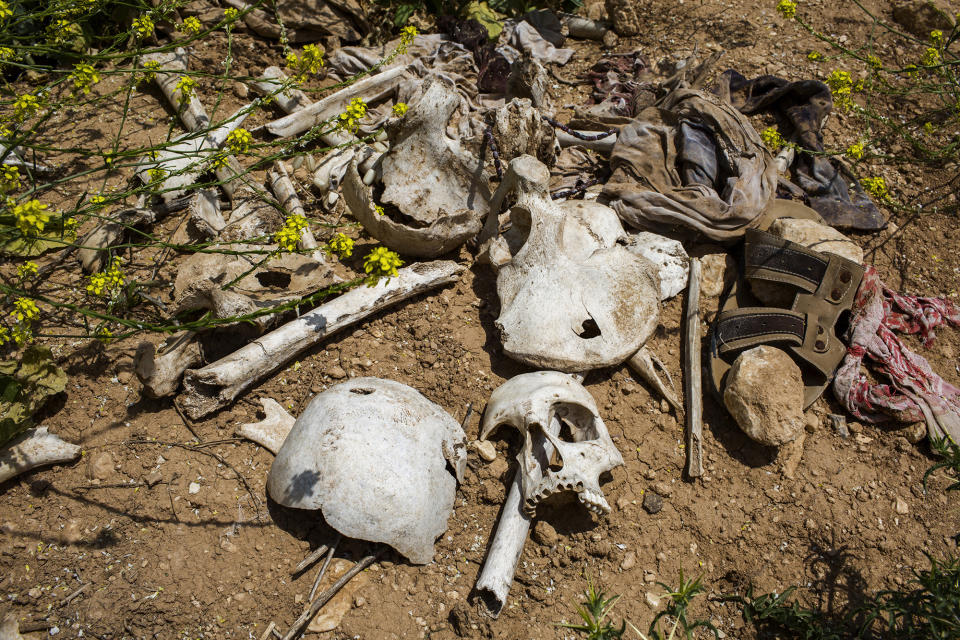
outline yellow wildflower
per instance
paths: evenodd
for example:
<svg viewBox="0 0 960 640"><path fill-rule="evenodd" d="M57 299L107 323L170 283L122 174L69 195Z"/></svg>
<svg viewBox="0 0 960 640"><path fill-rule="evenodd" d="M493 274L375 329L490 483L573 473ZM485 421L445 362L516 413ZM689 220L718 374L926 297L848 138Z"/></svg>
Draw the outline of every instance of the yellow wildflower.
<svg viewBox="0 0 960 640"><path fill-rule="evenodd" d="M109 297L118 292L125 285L126 281L121 266L123 261L119 256L115 256L112 260L107 270L96 273L88 277L89 282L85 289L89 295Z"/></svg>
<svg viewBox="0 0 960 640"><path fill-rule="evenodd" d="M38 265L31 261L29 261L17 266L17 274L19 279L23 281L38 274Z"/></svg>
<svg viewBox="0 0 960 640"><path fill-rule="evenodd" d="M154 32L155 25L152 19L149 15L144 15L144 16L137 18L132 21L132 26L137 37L141 39L149 36Z"/></svg>
<svg viewBox="0 0 960 640"><path fill-rule="evenodd" d="M100 326L95 333L95 337L104 344L108 344L113 338L113 333L105 326Z"/></svg>
<svg viewBox="0 0 960 640"><path fill-rule="evenodd" d="M12 11L9 6L8 2L4 0L0 0L0 20L6 19L8 17L12 16Z"/></svg>
<svg viewBox="0 0 960 640"><path fill-rule="evenodd" d="M14 110L14 116L17 121L22 122L28 118L34 116L39 111L40 105L39 99L31 93L27 93L18 96L13 106Z"/></svg>
<svg viewBox="0 0 960 640"><path fill-rule="evenodd" d="M33 340L33 332L30 325L22 324L15 324L12 335L14 342L18 345L22 345Z"/></svg>
<svg viewBox="0 0 960 640"><path fill-rule="evenodd" d="M768 127L761 132L760 136L765 145L772 151L777 151L786 144L786 141L780 133L775 127Z"/></svg>
<svg viewBox="0 0 960 640"><path fill-rule="evenodd" d="M198 18L194 16L190 16L185 18L179 30L195 35L199 34L204 29Z"/></svg>
<svg viewBox="0 0 960 640"><path fill-rule="evenodd" d="M935 132L935 128L932 122L926 122L923 126L923 132L927 135L931 135Z"/></svg>
<svg viewBox="0 0 960 640"><path fill-rule="evenodd" d="M780 0L775 9L784 17L788 19L793 19L796 15L797 4L791 0Z"/></svg>
<svg viewBox="0 0 960 640"><path fill-rule="evenodd" d="M409 108L407 104L402 102L397 102L392 108L392 112L394 116L399 117L403 117L407 112Z"/></svg>
<svg viewBox="0 0 960 640"><path fill-rule="evenodd" d="M941 62L941 57L939 51L932 47L927 47L924 54L919 62L925 66L935 66Z"/></svg>
<svg viewBox="0 0 960 640"><path fill-rule="evenodd" d="M875 70L881 70L883 66L882 60L878 56L872 55L868 55L867 60L868 64Z"/></svg>
<svg viewBox="0 0 960 640"><path fill-rule="evenodd" d="M410 44L412 43L414 39L418 34L416 27L412 26L407 26L402 29L400 43L397 47L396 51L400 54L406 53Z"/></svg>
<svg viewBox="0 0 960 640"><path fill-rule="evenodd" d="M397 268L404 264L398 254L382 246L373 249L364 259L364 269L367 274L370 274L369 284L373 284L381 276L393 277L398 275Z"/></svg>
<svg viewBox="0 0 960 640"><path fill-rule="evenodd" d="M250 150L250 145L253 139L252 134L244 128L240 127L230 133L226 138L226 146L234 153L246 153Z"/></svg>
<svg viewBox="0 0 960 640"><path fill-rule="evenodd" d="M167 176L167 172L164 168L156 167L148 170L149 183L158 183L164 180Z"/></svg>
<svg viewBox="0 0 960 640"><path fill-rule="evenodd" d="M53 44L62 46L70 43L70 41L78 37L82 36L82 29L78 24L67 19L61 18L53 21L47 26L48 35L47 40Z"/></svg>
<svg viewBox="0 0 960 640"><path fill-rule="evenodd" d="M359 122L366 114L366 102L361 98L358 97L353 99L347 107L346 111L339 116L339 126L342 128L352 132L356 132L359 126Z"/></svg>
<svg viewBox="0 0 960 640"><path fill-rule="evenodd" d="M868 177L860 180L861 184L866 191L878 199L884 201L889 200L890 196L884 179L883 177Z"/></svg>
<svg viewBox="0 0 960 640"><path fill-rule="evenodd" d="M224 10L224 17L225 21L234 22L237 18L239 13L237 9L231 7Z"/></svg>
<svg viewBox="0 0 960 640"><path fill-rule="evenodd" d="M846 149L845 154L850 158L858 160L863 158L865 154L865 146L863 142L857 142Z"/></svg>
<svg viewBox="0 0 960 640"><path fill-rule="evenodd" d="M196 80L190 76L181 76L178 81L175 87L175 90L180 92L179 100L182 105L190 101L196 86Z"/></svg>
<svg viewBox="0 0 960 640"><path fill-rule="evenodd" d="M85 63L80 63L75 65L73 73L71 75L74 85L75 91L80 91L85 94L89 94L92 86L100 81L100 77L93 66Z"/></svg>
<svg viewBox="0 0 960 640"><path fill-rule="evenodd" d="M8 329L4 326L0 326L0 346L7 344L10 340L10 333Z"/></svg>
<svg viewBox="0 0 960 640"><path fill-rule="evenodd" d="M0 171L0 193L8 193L17 189L21 186L19 168L15 166L5 164Z"/></svg>
<svg viewBox="0 0 960 640"><path fill-rule="evenodd" d="M382 205L374 205L375 211L378 215L382 216L385 215L385 211Z"/></svg>
<svg viewBox="0 0 960 640"><path fill-rule="evenodd" d="M39 315L39 310L35 302L28 298L19 297L14 303L14 311L11 315L15 318L18 323L24 324L28 324L35 320Z"/></svg>
<svg viewBox="0 0 960 640"><path fill-rule="evenodd" d="M833 70L825 81L831 91L835 102L840 108L845 110L849 108L853 105L852 97L853 86L853 82L849 73L845 71Z"/></svg>
<svg viewBox="0 0 960 640"><path fill-rule="evenodd" d="M327 242L326 253L335 254L341 258L346 258L351 256L354 248L354 241L342 233L337 233Z"/></svg>
<svg viewBox="0 0 960 640"><path fill-rule="evenodd" d="M807 54L807 58L812 61L820 61L824 59L824 55L819 52L815 51L811 51Z"/></svg>
<svg viewBox="0 0 960 640"><path fill-rule="evenodd" d="M43 232L46 224L51 217L46 213L47 205L42 203L35 199L14 206L13 213L16 220L16 226L24 235L28 236L37 235Z"/></svg>
<svg viewBox="0 0 960 640"><path fill-rule="evenodd" d="M929 37L931 44L938 48L943 48L944 44L944 33L940 30L934 30L930 32Z"/></svg>
<svg viewBox="0 0 960 640"><path fill-rule="evenodd" d="M295 214L286 218L284 226L274 234L274 241L279 245L280 249L291 252L295 251L300 240L300 232L307 227L308 223L305 217Z"/></svg>
<svg viewBox="0 0 960 640"><path fill-rule="evenodd" d="M89 202L98 208L105 203L106 199L103 195L95 195L90 198Z"/></svg>

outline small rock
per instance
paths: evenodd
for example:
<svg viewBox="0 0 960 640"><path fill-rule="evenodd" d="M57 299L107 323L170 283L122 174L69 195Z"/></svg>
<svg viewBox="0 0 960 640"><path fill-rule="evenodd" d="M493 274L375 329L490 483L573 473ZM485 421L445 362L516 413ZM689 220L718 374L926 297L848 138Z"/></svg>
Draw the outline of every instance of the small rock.
<svg viewBox="0 0 960 640"><path fill-rule="evenodd" d="M908 504L902 497L897 496L895 500L894 507L895 511L899 514L904 515L908 514L909 510Z"/></svg>
<svg viewBox="0 0 960 640"><path fill-rule="evenodd" d="M498 457L490 463L487 468L492 478L502 478L504 474L508 471L509 467L508 463L502 458Z"/></svg>
<svg viewBox="0 0 960 640"><path fill-rule="evenodd" d="M30 598L37 599L42 595L42 590L38 587L34 587L28 590L27 594Z"/></svg>
<svg viewBox="0 0 960 640"><path fill-rule="evenodd" d="M836 414L828 414L827 417L833 426L834 429L841 438L848 438L850 434L845 416Z"/></svg>
<svg viewBox="0 0 960 640"><path fill-rule="evenodd" d="M115 471L115 462L111 452L104 451L96 454L91 457L88 463L86 474L88 478L102 481L111 477Z"/></svg>
<svg viewBox="0 0 960 640"><path fill-rule="evenodd" d="M806 436L806 432L801 432L799 436L794 440L783 445L780 451L780 468L783 475L789 479L795 479L796 475L796 471L802 458Z"/></svg>
<svg viewBox="0 0 960 640"><path fill-rule="evenodd" d="M354 598L353 604L354 608L360 608L366 605L366 599L362 596L359 595Z"/></svg>
<svg viewBox="0 0 960 640"><path fill-rule="evenodd" d="M327 374L333 379L337 380L342 379L346 377L346 372L340 365L335 365L327 370Z"/></svg>
<svg viewBox="0 0 960 640"><path fill-rule="evenodd" d="M162 481L163 477L160 471L154 471L146 476L145 481L148 487L152 487Z"/></svg>
<svg viewBox="0 0 960 640"><path fill-rule="evenodd" d="M546 547L551 548L557 543L559 537L554 527L547 522L542 520L538 520L534 527L533 534L533 539L538 543Z"/></svg>
<svg viewBox="0 0 960 640"><path fill-rule="evenodd" d="M931 31L940 30L947 34L953 29L953 21L947 3L940 0L915 0L911 2L898 3L893 8L893 20L912 34L924 40L928 39Z"/></svg>
<svg viewBox="0 0 960 640"><path fill-rule="evenodd" d="M928 432L926 424L922 422L917 422L903 430L904 436L911 444L916 444L923 440L927 436Z"/></svg>
<svg viewBox="0 0 960 640"><path fill-rule="evenodd" d="M196 482L191 482L188 486L188 492L190 495L199 493L201 486Z"/></svg>
<svg viewBox="0 0 960 640"><path fill-rule="evenodd" d="M661 512L663 505L663 498L657 493L653 491L647 491L644 496L642 507L650 514L655 514Z"/></svg>
<svg viewBox="0 0 960 640"><path fill-rule="evenodd" d="M701 294L709 299L719 297L725 288L736 279L736 263L732 256L725 253L712 253L704 255L700 258L701 262Z"/></svg>
<svg viewBox="0 0 960 640"><path fill-rule="evenodd" d="M804 388L799 367L784 351L767 345L762 345L745 351L738 356L727 376L727 385L724 391L724 404L744 433L757 442L770 446L780 446L797 438L804 431L803 402Z"/></svg>
<svg viewBox="0 0 960 640"><path fill-rule="evenodd" d="M621 497L616 500L616 505L618 510L622 511L628 508L630 504L630 500L625 497Z"/></svg>
<svg viewBox="0 0 960 640"><path fill-rule="evenodd" d="M484 461L491 462L496 459L497 453L493 443L488 440L474 440L473 445L479 455Z"/></svg>
<svg viewBox="0 0 960 640"><path fill-rule="evenodd" d="M233 82L233 90L236 96L241 99L246 99L249 95L249 89L247 85L242 82Z"/></svg>
<svg viewBox="0 0 960 640"><path fill-rule="evenodd" d="M662 413L666 413L670 411L670 406L666 399L661 399L660 404L660 409Z"/></svg>
<svg viewBox="0 0 960 640"><path fill-rule="evenodd" d="M806 519L804 524L805 528L809 530L813 530L816 528L816 524L814 520L809 518L807 519Z"/></svg>
<svg viewBox="0 0 960 640"><path fill-rule="evenodd" d="M67 544L75 544L81 541L83 537L80 524L77 520L71 518L67 523L63 530L62 537L63 542Z"/></svg>
<svg viewBox="0 0 960 640"><path fill-rule="evenodd" d="M621 570L626 571L632 568L636 565L636 555L634 551L630 551L625 554L623 559L620 565Z"/></svg>
<svg viewBox="0 0 960 640"><path fill-rule="evenodd" d="M656 578L656 574L653 570L645 569L643 572L643 578L644 582L651 583L655 582Z"/></svg>
<svg viewBox="0 0 960 640"><path fill-rule="evenodd" d="M606 7L608 16L613 28L617 35L629 37L639 35L642 24L640 14L640 6L633 0L606 0Z"/></svg>
<svg viewBox="0 0 960 640"><path fill-rule="evenodd" d="M661 496L666 497L670 497L673 492L673 487L668 483L660 481L653 484L652 488L655 492Z"/></svg>
<svg viewBox="0 0 960 640"><path fill-rule="evenodd" d="M654 610L659 609L660 605L660 598L651 592L647 592L645 596L645 600L648 605Z"/></svg>
<svg viewBox="0 0 960 640"><path fill-rule="evenodd" d="M812 412L805 412L805 428L807 432L811 434L815 432L820 423L820 419L816 414Z"/></svg>
<svg viewBox="0 0 960 640"><path fill-rule="evenodd" d="M598 541L591 541L586 548L587 552L592 556L599 558L609 557L611 555L613 548L612 544L607 540L600 540Z"/></svg>
<svg viewBox="0 0 960 640"><path fill-rule="evenodd" d="M220 548L225 551L229 553L233 553L239 550L237 547L228 537L223 537L220 541Z"/></svg>

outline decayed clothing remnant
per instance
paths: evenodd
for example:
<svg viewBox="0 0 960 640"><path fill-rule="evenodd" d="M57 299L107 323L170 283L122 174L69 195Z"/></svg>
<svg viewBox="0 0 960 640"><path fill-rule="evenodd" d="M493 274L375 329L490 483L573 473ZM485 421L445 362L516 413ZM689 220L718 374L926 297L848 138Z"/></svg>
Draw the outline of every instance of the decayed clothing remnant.
<svg viewBox="0 0 960 640"><path fill-rule="evenodd" d="M742 114L718 97L708 93L682 88L669 93L657 106L644 109L635 120L621 129L611 157L612 175L601 195L601 201L610 205L626 223L638 228L662 229L664 224L690 228L713 240L723 241L736 239L755 224L774 196L777 182L776 164L753 127Z"/></svg>
<svg viewBox="0 0 960 640"><path fill-rule="evenodd" d="M822 128L826 118L832 110L833 100L828 86L822 82L811 80L792 82L769 75L748 80L736 71L728 70L719 77L717 91L721 96L744 114L750 115L762 112L772 112L778 117L780 130L784 138L804 149L816 152L824 151ZM793 179L806 194L810 206L820 214L828 224L837 228L865 231L875 231L886 227L886 220L855 179L837 158L831 158L805 153L797 153L792 168Z"/></svg>
<svg viewBox="0 0 960 640"><path fill-rule="evenodd" d="M929 437L939 439L949 435L955 442L960 441L960 389L943 380L923 357L910 351L894 332L920 334L926 347L934 340L933 328L945 323L960 327L960 309L944 298L917 297L899 294L886 287L873 267L868 266L853 306L848 353L837 372L833 385L835 395L853 416L869 422L880 422L890 419L906 422L926 422ZM891 384L873 384L861 372L863 357L868 357L889 380Z"/></svg>

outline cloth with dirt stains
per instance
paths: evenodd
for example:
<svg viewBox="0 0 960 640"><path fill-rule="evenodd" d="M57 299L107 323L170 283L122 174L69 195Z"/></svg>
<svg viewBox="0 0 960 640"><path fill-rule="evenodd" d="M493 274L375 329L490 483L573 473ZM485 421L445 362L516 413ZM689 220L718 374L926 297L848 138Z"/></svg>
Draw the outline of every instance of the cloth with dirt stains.
<svg viewBox="0 0 960 640"><path fill-rule="evenodd" d="M249 28L259 35L273 39L280 39L284 34L290 43L316 42L328 36L335 36L345 42L357 42L371 31L364 11L358 0L276 0L275 4L269 3L263 5L271 10L255 9L245 14L244 21ZM227 0L227 4L239 10L247 9L249 4L240 0ZM283 25L282 31L280 25L281 21Z"/></svg>
<svg viewBox="0 0 960 640"><path fill-rule="evenodd" d="M773 76L762 76L749 80L734 70L727 70L719 77L716 91L743 113L750 115L763 112L774 113L778 120L778 127L784 138L807 150L819 152L824 151L822 128L825 119L832 111L833 102L829 87L822 82L811 80L792 82ZM805 193L810 207L820 213L827 223L837 228L864 231L875 231L886 227L886 220L856 180L839 159L820 156L800 152L796 154L792 169L793 179Z"/></svg>
<svg viewBox="0 0 960 640"><path fill-rule="evenodd" d="M449 39L461 45L472 53L477 69L477 86L479 91L485 93L505 93L510 72L510 58L489 39L487 29L475 19L460 20L452 16L443 16L438 19L437 26Z"/></svg>
<svg viewBox="0 0 960 640"><path fill-rule="evenodd" d="M960 327L960 308L944 298L920 297L899 294L885 286L874 268L868 265L852 308L851 324L846 336L850 345L833 381L834 394L850 413L859 419L873 423L892 419L903 422L925 422L931 438L940 439L947 436L960 443L960 390L941 378L932 368L927 360L906 347L895 333L919 334L925 347L929 347L935 339L933 329L943 324ZM865 357L889 380L889 384L873 384L860 370Z"/></svg>
<svg viewBox="0 0 960 640"><path fill-rule="evenodd" d="M657 106L644 109L635 120L621 129L610 159L612 174L601 194L601 201L612 207L625 223L637 228L662 231L665 225L692 229L713 240L730 241L742 236L747 228L754 225L775 194L777 179L776 164L753 127L740 112L713 94L682 88L670 92Z"/></svg>

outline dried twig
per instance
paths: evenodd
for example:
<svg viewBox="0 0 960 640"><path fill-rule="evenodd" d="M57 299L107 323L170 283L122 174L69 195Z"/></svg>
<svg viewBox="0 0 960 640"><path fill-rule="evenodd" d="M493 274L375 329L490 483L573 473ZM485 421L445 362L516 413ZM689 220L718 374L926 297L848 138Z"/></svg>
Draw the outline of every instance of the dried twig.
<svg viewBox="0 0 960 640"><path fill-rule="evenodd" d="M689 477L699 477L703 475L702 449L702 401L701 344L699 312L700 266L699 258L692 258L690 262L687 301L685 313L685 380L687 441L686 454L687 473Z"/></svg>
<svg viewBox="0 0 960 640"><path fill-rule="evenodd" d="M320 545L289 572L292 576L300 573L311 566L321 558L329 549L329 545Z"/></svg>
<svg viewBox="0 0 960 640"><path fill-rule="evenodd" d="M328 567L332 560L337 546L340 540L340 536L339 535L332 545L331 545L326 558L323 564L317 574L313 584L307 601L312 603L315 597L321 581L326 572Z"/></svg>
<svg viewBox="0 0 960 640"><path fill-rule="evenodd" d="M306 627L323 606L339 592L353 577L372 564L382 552L382 549L376 553L365 557L356 564L335 583L325 591L313 602L308 610L298 618L281 640L294 640L300 637Z"/></svg>

